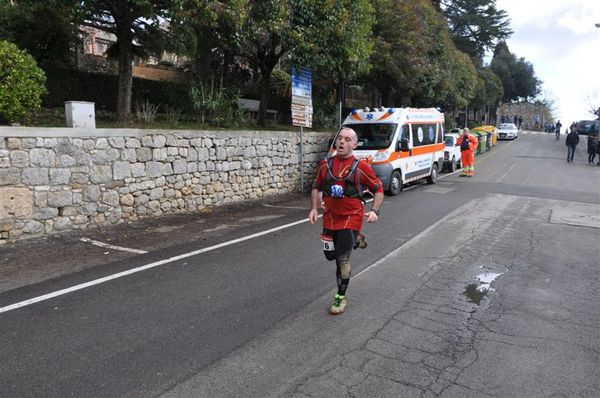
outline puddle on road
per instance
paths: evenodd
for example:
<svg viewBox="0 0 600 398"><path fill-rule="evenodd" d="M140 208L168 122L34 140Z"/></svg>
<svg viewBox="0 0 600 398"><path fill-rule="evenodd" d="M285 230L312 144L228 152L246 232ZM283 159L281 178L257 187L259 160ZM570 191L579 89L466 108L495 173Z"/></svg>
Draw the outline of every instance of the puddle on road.
<svg viewBox="0 0 600 398"><path fill-rule="evenodd" d="M463 294L467 297L467 301L480 305L480 303L490 290L494 290L491 287L491 283L499 276L503 273L484 272L474 277L478 281L467 285Z"/></svg>

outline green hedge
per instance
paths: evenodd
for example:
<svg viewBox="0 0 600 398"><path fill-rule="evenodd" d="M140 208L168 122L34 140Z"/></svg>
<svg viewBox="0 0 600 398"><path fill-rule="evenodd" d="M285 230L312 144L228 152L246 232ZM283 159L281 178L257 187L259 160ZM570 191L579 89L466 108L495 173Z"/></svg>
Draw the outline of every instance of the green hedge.
<svg viewBox="0 0 600 398"><path fill-rule="evenodd" d="M96 110L101 110L115 112L117 100L118 76L86 72L77 70L57 69L46 69L47 80L46 85L48 93L43 99L43 106L47 108L63 107L65 101L85 101L94 102ZM151 103L157 105L166 105L178 107L185 113L193 112L188 94L188 86L184 84L179 84L135 78L133 78L132 106L138 101L143 101L147 100Z"/></svg>

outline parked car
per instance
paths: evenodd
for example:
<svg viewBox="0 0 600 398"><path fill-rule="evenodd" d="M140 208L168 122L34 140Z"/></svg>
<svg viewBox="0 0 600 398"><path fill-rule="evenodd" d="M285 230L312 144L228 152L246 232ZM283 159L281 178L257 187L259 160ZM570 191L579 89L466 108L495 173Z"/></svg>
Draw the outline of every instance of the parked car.
<svg viewBox="0 0 600 398"><path fill-rule="evenodd" d="M582 121L580 121L576 123L576 131L581 135L589 135L592 129L592 126L594 126L594 130L598 133L600 133L600 120L594 120L592 121L586 120Z"/></svg>
<svg viewBox="0 0 600 398"><path fill-rule="evenodd" d="M460 147L456 144L459 134L451 133L447 133L445 136L444 161L444 169L450 172L454 172L461 167L461 154Z"/></svg>
<svg viewBox="0 0 600 398"><path fill-rule="evenodd" d="M518 129L514 123L501 123L498 128L498 139L514 139L518 138Z"/></svg>

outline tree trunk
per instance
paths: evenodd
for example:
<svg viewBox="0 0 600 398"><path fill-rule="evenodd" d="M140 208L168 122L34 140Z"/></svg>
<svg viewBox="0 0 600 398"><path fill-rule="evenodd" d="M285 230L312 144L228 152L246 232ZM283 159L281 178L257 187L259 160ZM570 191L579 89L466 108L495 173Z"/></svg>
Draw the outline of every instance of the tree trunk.
<svg viewBox="0 0 600 398"><path fill-rule="evenodd" d="M130 121L131 115L132 85L132 38L128 28L126 29L119 29L118 44L118 57L119 69L118 88L117 111L117 122L122 125L126 124Z"/></svg>
<svg viewBox="0 0 600 398"><path fill-rule="evenodd" d="M272 68L261 71L260 97L260 101L258 113L257 118L257 124L260 126L265 126L266 122L266 111L268 108L268 103L270 95L270 89L269 91L270 81L270 77L272 72Z"/></svg>

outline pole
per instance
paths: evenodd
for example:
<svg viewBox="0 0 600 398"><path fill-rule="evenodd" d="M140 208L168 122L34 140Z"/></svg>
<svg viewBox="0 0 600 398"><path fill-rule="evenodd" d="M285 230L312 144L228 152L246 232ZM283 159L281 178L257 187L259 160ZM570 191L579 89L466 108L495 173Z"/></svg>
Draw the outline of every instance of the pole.
<svg viewBox="0 0 600 398"><path fill-rule="evenodd" d="M303 128L301 125L300 130L300 174L301 172L300 181L300 186L301 184L300 191L304 193L304 170L303 149Z"/></svg>

